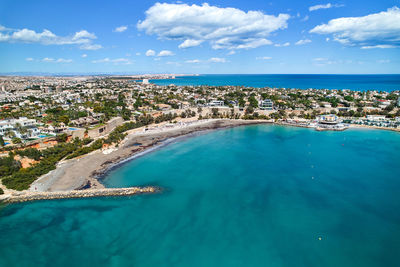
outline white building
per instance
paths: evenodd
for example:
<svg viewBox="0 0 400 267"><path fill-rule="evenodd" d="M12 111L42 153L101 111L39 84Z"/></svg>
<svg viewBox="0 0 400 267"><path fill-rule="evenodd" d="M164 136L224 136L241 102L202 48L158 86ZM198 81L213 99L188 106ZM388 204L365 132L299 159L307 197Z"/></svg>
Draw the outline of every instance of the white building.
<svg viewBox="0 0 400 267"><path fill-rule="evenodd" d="M367 120L374 121L384 121L386 120L386 116L382 115L368 115L366 116Z"/></svg>
<svg viewBox="0 0 400 267"><path fill-rule="evenodd" d="M323 123L337 123L339 122L339 118L335 115L331 114L325 114L327 115L323 115L317 116L317 121Z"/></svg>
<svg viewBox="0 0 400 267"><path fill-rule="evenodd" d="M0 122L0 135L3 136L8 132L12 130L13 128L14 130L14 126L11 123L10 121L12 120L3 120L1 121Z"/></svg>
<svg viewBox="0 0 400 267"><path fill-rule="evenodd" d="M259 108L263 110L273 110L273 103L270 99L266 99L264 100L259 102Z"/></svg>
<svg viewBox="0 0 400 267"><path fill-rule="evenodd" d="M208 105L209 106L213 107L218 106L224 106L224 101L217 100L213 100L209 102Z"/></svg>
<svg viewBox="0 0 400 267"><path fill-rule="evenodd" d="M4 120L0 121L0 135L5 136L7 133L12 132L17 137L22 139L33 138L40 134L40 131L38 130L36 120L32 119L29 119L25 117L21 117L18 119L14 119Z"/></svg>

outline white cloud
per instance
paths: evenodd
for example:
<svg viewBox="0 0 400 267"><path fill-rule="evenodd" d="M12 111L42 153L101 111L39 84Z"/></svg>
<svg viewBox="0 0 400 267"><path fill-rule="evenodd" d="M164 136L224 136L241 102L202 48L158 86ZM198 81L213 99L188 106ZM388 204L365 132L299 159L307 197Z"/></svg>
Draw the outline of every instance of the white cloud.
<svg viewBox="0 0 400 267"><path fill-rule="evenodd" d="M211 45L213 49L248 49L271 44L271 41L266 39L271 33L281 29L287 28L287 22L290 17L288 14L271 15L267 15L260 11L251 11L245 12L239 9L233 8L222 8L205 4L199 5L157 3L146 11L146 17L144 21L139 21L137 25L139 30L145 30L148 35L157 35L160 39L169 40L177 40L182 41L178 48L185 48L197 46L203 42L207 42Z"/></svg>
<svg viewBox="0 0 400 267"><path fill-rule="evenodd" d="M361 17L344 17L331 20L326 24L319 25L312 29L309 33L324 34L331 34L334 40L344 45L351 46L358 46L366 49L371 48L392 48L400 46L400 10L398 7L394 7L380 13L376 13Z"/></svg>
<svg viewBox="0 0 400 267"><path fill-rule="evenodd" d="M269 60L273 58L271 57L266 56L262 57L256 57L257 60Z"/></svg>
<svg viewBox="0 0 400 267"><path fill-rule="evenodd" d="M377 49L375 48L381 49L396 48L399 46L391 45L373 45L371 46L362 46L361 49Z"/></svg>
<svg viewBox="0 0 400 267"><path fill-rule="evenodd" d="M110 59L108 58L103 58L105 59L93 60L92 63L103 63L110 62Z"/></svg>
<svg viewBox="0 0 400 267"><path fill-rule="evenodd" d="M168 65L170 65L181 66L182 64L178 62L169 61L165 63Z"/></svg>
<svg viewBox="0 0 400 267"><path fill-rule="evenodd" d="M5 33L0 33L0 42L17 43L36 43L44 45L81 45L81 47L97 47L98 50L101 45L97 45L92 43L94 39L97 39L96 35L85 30L82 30L72 35L68 36L58 36L45 28L41 33L36 31L24 28L25 29L8 29L3 26L1 28L8 31Z"/></svg>
<svg viewBox="0 0 400 267"><path fill-rule="evenodd" d="M210 58L209 61L209 62L218 63L223 63L227 62L225 58L212 57L214 58Z"/></svg>
<svg viewBox="0 0 400 267"><path fill-rule="evenodd" d="M316 66L322 66L335 64L335 62L330 60L327 58L314 58L313 61Z"/></svg>
<svg viewBox="0 0 400 267"><path fill-rule="evenodd" d="M42 59L42 62L46 62L50 63L48 62L57 63L70 63L74 61L71 59L67 59L61 58L57 59L46 57Z"/></svg>
<svg viewBox="0 0 400 267"><path fill-rule="evenodd" d="M150 49L146 51L145 55L149 57L150 56L155 56L155 54L156 54L154 50L153 50Z"/></svg>
<svg viewBox="0 0 400 267"><path fill-rule="evenodd" d="M304 45L308 43L311 43L312 41L308 39L303 39L298 41L294 44L297 45Z"/></svg>
<svg viewBox="0 0 400 267"><path fill-rule="evenodd" d="M185 63L196 64L194 63L198 63L202 62L198 59L194 59L193 60L189 60L185 61Z"/></svg>
<svg viewBox="0 0 400 267"><path fill-rule="evenodd" d="M391 61L387 59L382 59L384 60L378 60L377 62L381 64L386 64L391 62Z"/></svg>
<svg viewBox="0 0 400 267"><path fill-rule="evenodd" d="M128 26L121 26L117 27L112 31L117 32L123 32L127 30L128 28Z"/></svg>
<svg viewBox="0 0 400 267"><path fill-rule="evenodd" d="M187 48L194 47L199 45L204 41L202 40L196 40L188 39L186 40L177 47L182 48Z"/></svg>
<svg viewBox="0 0 400 267"><path fill-rule="evenodd" d="M82 50L97 50L102 48L102 46L98 44L85 44L79 47Z"/></svg>
<svg viewBox="0 0 400 267"><path fill-rule="evenodd" d="M80 40L85 38L90 39L94 39L98 38L92 33L89 33L89 32L85 30L81 30L81 31L75 33L75 34L72 39L73 40Z"/></svg>
<svg viewBox="0 0 400 267"><path fill-rule="evenodd" d="M140 56L142 54L138 52L137 51L136 56Z"/></svg>
<svg viewBox="0 0 400 267"><path fill-rule="evenodd" d="M353 64L355 63L351 60L346 60L338 59L332 60L328 58L318 57L320 58L315 58L312 60L314 64L314 65L319 66L323 66L337 64Z"/></svg>
<svg viewBox="0 0 400 267"><path fill-rule="evenodd" d="M287 43L280 44L276 44L273 46L280 47L285 47L290 46L290 42L285 42Z"/></svg>
<svg viewBox="0 0 400 267"><path fill-rule="evenodd" d="M97 60L93 60L92 63L98 64L99 63L113 63L115 65L128 65L132 64L132 61L128 60L130 59L122 58L111 59L107 57L106 58Z"/></svg>
<svg viewBox="0 0 400 267"><path fill-rule="evenodd" d="M310 11L315 11L321 9L327 9L337 7L341 7L345 5L334 4L328 3L326 4L322 4L316 5L309 7L309 11L312 12Z"/></svg>
<svg viewBox="0 0 400 267"><path fill-rule="evenodd" d="M175 54L171 51L167 50L163 50L159 52L158 57L161 57L172 56Z"/></svg>
<svg viewBox="0 0 400 267"><path fill-rule="evenodd" d="M114 64L118 64L129 65L133 63L128 59L124 58L116 58L118 59L114 59L110 61L113 62Z"/></svg>
<svg viewBox="0 0 400 267"><path fill-rule="evenodd" d="M24 60L28 61L33 61L34 59L30 57L29 57Z"/></svg>
<svg viewBox="0 0 400 267"><path fill-rule="evenodd" d="M66 59L60 58L55 62L60 63L70 63L74 60L70 59Z"/></svg>
<svg viewBox="0 0 400 267"><path fill-rule="evenodd" d="M41 60L44 62L54 62L54 60L55 59L46 57Z"/></svg>
<svg viewBox="0 0 400 267"><path fill-rule="evenodd" d="M300 21L308 21L309 20L309 16L307 15Z"/></svg>
<svg viewBox="0 0 400 267"><path fill-rule="evenodd" d="M0 31L7 31L12 30L2 25L0 25Z"/></svg>
<svg viewBox="0 0 400 267"><path fill-rule="evenodd" d="M87 54L82 54L81 56L82 58L86 58L87 56Z"/></svg>

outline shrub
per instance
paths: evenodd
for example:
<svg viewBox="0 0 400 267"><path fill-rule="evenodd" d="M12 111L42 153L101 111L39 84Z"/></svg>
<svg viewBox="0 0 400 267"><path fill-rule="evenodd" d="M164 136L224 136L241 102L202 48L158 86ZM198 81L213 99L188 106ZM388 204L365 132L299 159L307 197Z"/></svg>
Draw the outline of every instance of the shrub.
<svg viewBox="0 0 400 267"><path fill-rule="evenodd" d="M16 161L12 158L12 153L8 158L4 158L0 160L0 176L7 176L2 179L2 183L8 188L18 190L25 190L29 188L30 184L34 181L39 177L47 173L56 168L56 163L68 155L76 150L78 146L72 143L64 143L54 147L43 150L42 153L43 158L38 164L22 170L20 162ZM9 162L13 168L4 168L4 163ZM1 160L7 161L2 164Z"/></svg>
<svg viewBox="0 0 400 267"><path fill-rule="evenodd" d="M23 141L19 138L16 137L12 138L12 143L15 144L21 144L22 142Z"/></svg>
<svg viewBox="0 0 400 267"><path fill-rule="evenodd" d="M22 150L18 150L16 153L22 157L27 157L36 160L40 160L42 154L38 149L34 148L27 148L29 149Z"/></svg>
<svg viewBox="0 0 400 267"><path fill-rule="evenodd" d="M12 154L7 157L0 158L0 177L8 176L11 175L16 172L21 168L21 163L18 161L14 160L13 155L14 154Z"/></svg>
<svg viewBox="0 0 400 267"><path fill-rule="evenodd" d="M68 137L66 133L62 133L64 134L57 135L56 138L57 142L63 143L61 142L66 142Z"/></svg>

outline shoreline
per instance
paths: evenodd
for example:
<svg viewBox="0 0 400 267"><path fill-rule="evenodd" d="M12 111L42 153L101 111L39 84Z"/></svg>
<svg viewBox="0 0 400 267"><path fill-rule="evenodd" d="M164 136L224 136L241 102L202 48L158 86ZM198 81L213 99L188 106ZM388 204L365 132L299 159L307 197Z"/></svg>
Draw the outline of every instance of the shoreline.
<svg viewBox="0 0 400 267"><path fill-rule="evenodd" d="M109 172L120 167L125 164L130 162L131 161L139 158L146 155L146 154L154 152L164 147L177 142L184 139L197 135L211 130L203 130L205 131L200 131L195 133L191 133L186 135L181 135L183 136L169 138L165 140L155 144L139 152L135 153L130 156L119 161L114 163L110 163L109 165L104 167L104 169L97 171L93 174L93 178L97 179L98 181L102 181L107 175Z"/></svg>
<svg viewBox="0 0 400 267"><path fill-rule="evenodd" d="M164 140L158 141L144 149L138 152L133 154L128 157L107 165L102 169L98 170L93 173L91 178L101 181L107 176L109 172L120 167L125 164L131 162L129 161L135 160L150 153L154 152L167 146L184 140L190 138L211 132L215 130L218 130L243 126L249 125L266 124L270 122L264 121L257 121L254 123L249 123L234 125L226 126L217 128L194 131L189 133L180 135L175 137L171 137Z"/></svg>
<svg viewBox="0 0 400 267"><path fill-rule="evenodd" d="M392 128L386 127L374 126L366 125L354 124L350 124L350 128L362 128L367 129L382 130L396 132L400 132L400 128Z"/></svg>
<svg viewBox="0 0 400 267"><path fill-rule="evenodd" d="M108 173L124 164L176 142L194 136L203 134L214 130L230 128L241 126L263 124L270 124L306 128L311 128L300 125L294 125L281 122L275 122L264 120L242 120L220 119L211 119L207 120L198 120L182 122L172 126L169 124L163 123L139 128L128 131L127 137L120 143L119 147L113 147L98 150L78 158L62 161L58 164L56 169L44 175L35 181L28 190L20 191L8 190L8 193L0 196L0 200L6 203L10 203L50 199L78 198L102 196L117 196L141 194L143 189L150 190L143 193L153 193L161 191L160 188L151 186L126 188L106 188L101 181L106 177ZM399 132L397 129L383 129L379 127L359 125L350 125L349 129L369 129L388 130Z"/></svg>
<svg viewBox="0 0 400 267"><path fill-rule="evenodd" d="M164 147L169 145L183 140L189 138L217 130L243 126L250 125L265 124L270 122L264 121L253 121L220 119L214 119L205 122L206 125L202 125L200 129L187 129L188 131L183 132L179 132L163 139L159 140L155 138L153 143L150 144L143 149L136 152L125 158L112 162L108 162L101 169L93 171L90 178L95 179L100 183L106 177L109 172L131 161L163 148ZM223 121L223 123L228 123L225 125L220 125L217 123ZM193 123L199 122L203 122L198 120ZM200 125L195 125L196 128Z"/></svg>
<svg viewBox="0 0 400 267"><path fill-rule="evenodd" d="M92 189L102 189L106 187L100 182L106 173L124 163L151 152L171 143L175 141L179 138L188 137L192 134L200 134L202 132L245 125L272 123L267 121L259 121L218 119L194 121L176 125L170 128L165 125L160 125L156 128L145 131L146 127L135 129L128 131L128 136L120 143L119 147L115 147L102 150L98 150L78 158L63 161L58 164L56 169L41 177L33 182L29 190L31 192L49 192L75 190L79 189L83 190Z"/></svg>

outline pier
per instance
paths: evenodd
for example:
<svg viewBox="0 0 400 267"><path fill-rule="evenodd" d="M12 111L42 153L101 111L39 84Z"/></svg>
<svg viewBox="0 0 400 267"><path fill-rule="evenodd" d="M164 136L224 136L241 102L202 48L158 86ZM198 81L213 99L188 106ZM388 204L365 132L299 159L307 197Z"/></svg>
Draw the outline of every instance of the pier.
<svg viewBox="0 0 400 267"><path fill-rule="evenodd" d="M92 197L115 196L128 196L142 194L149 194L159 192L161 188L150 186L146 187L140 187L118 188L95 189L79 190L64 191L46 192L31 192L13 193L7 197L3 199L3 202L8 203L14 203L41 200L65 199L70 198L88 198Z"/></svg>

